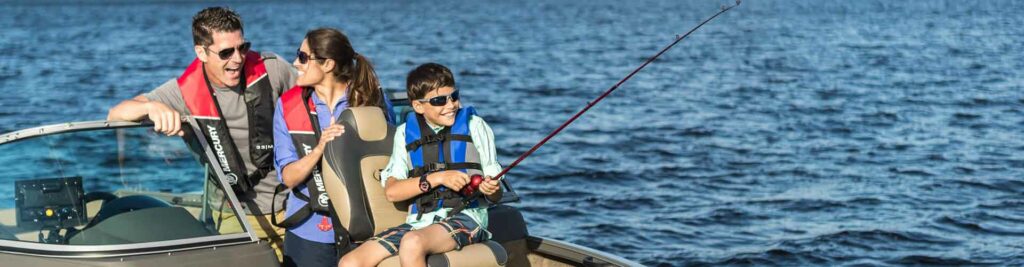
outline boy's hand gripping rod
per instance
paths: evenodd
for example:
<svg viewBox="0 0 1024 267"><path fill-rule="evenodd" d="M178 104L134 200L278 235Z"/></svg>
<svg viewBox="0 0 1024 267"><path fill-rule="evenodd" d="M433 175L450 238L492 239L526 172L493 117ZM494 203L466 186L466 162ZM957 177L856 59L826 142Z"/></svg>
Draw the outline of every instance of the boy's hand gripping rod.
<svg viewBox="0 0 1024 267"><path fill-rule="evenodd" d="M530 155L569 125L580 117L580 116L606 97L620 86L653 61L701 27L715 18L720 15L739 5L742 0L736 0L734 5L728 6L722 6L721 10L712 16L706 19L683 35L678 37L671 43L626 76L606 91L561 125L523 154L512 163L491 179L500 180L508 171L516 166L523 160ZM464 198L462 202L449 213L449 217L459 213L473 201L480 197L483 194L478 190L473 190L474 192L468 197ZM483 179L475 177L473 179Z"/></svg>

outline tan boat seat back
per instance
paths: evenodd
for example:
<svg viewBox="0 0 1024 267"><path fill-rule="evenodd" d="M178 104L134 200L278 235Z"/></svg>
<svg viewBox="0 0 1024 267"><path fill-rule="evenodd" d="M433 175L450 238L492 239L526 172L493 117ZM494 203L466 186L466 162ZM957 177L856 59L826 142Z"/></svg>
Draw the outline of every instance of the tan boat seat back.
<svg viewBox="0 0 1024 267"><path fill-rule="evenodd" d="M343 227L348 230L352 241L363 241L377 233L404 222L407 212L407 203L392 203L386 199L381 182L380 172L388 162L392 149L395 127L388 124L381 109L377 107L352 107L342 112L337 122L345 127L345 133L330 142L326 147L321 167L326 188L334 209Z"/></svg>

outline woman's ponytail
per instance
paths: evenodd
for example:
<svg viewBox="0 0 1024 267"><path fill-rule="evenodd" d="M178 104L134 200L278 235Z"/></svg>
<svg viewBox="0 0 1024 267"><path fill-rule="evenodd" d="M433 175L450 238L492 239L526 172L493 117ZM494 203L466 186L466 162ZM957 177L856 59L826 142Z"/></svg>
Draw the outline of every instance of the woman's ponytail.
<svg viewBox="0 0 1024 267"><path fill-rule="evenodd" d="M351 106L355 107L360 106L382 106L383 96L379 80L375 72L372 64L367 58L360 54L355 53L354 58L355 64L354 71L351 75L352 79L349 84L349 99Z"/></svg>

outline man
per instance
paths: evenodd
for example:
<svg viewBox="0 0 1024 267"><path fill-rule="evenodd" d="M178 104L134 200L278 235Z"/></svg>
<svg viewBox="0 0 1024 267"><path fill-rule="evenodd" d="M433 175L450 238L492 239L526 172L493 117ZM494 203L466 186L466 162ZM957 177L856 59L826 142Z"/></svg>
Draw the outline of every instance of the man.
<svg viewBox="0 0 1024 267"><path fill-rule="evenodd" d="M259 238L269 241L280 257L284 229L270 224L271 215L276 212L271 210L275 189L280 183L273 168L273 124L274 104L282 92L295 84L296 71L276 54L249 51L250 43L244 39L241 19L234 11L221 7L211 7L201 11L194 16L192 25L195 59L180 77L168 81L152 91L122 102L108 111L108 121L137 121L148 117L154 124L154 130L167 135L182 135L180 114L187 114L196 119L207 141L215 151L216 157L234 190ZM234 218L226 218L219 227L222 233L241 232L241 227ZM283 194L275 199L279 202L285 198ZM272 206L281 210L282 202Z"/></svg>

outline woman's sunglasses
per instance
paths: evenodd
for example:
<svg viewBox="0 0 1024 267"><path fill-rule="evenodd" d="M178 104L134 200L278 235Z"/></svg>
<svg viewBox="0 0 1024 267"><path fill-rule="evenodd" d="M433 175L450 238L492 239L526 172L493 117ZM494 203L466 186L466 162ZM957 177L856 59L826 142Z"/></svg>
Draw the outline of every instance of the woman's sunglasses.
<svg viewBox="0 0 1024 267"><path fill-rule="evenodd" d="M251 45L251 42L245 42L237 47L228 48L215 52L221 60L226 60L234 54L236 50L240 52L243 55L248 52ZM206 47L207 51L209 51L209 47Z"/></svg>
<svg viewBox="0 0 1024 267"><path fill-rule="evenodd" d="M445 106L448 102L450 98L452 102L459 101L459 91L455 89L451 94L438 96L427 99L420 99L416 101L423 103L428 101L431 106Z"/></svg>
<svg viewBox="0 0 1024 267"><path fill-rule="evenodd" d="M310 55L300 50L296 50L296 56L300 64L307 64L308 61L312 59L313 60L321 60L325 58L317 58Z"/></svg>

